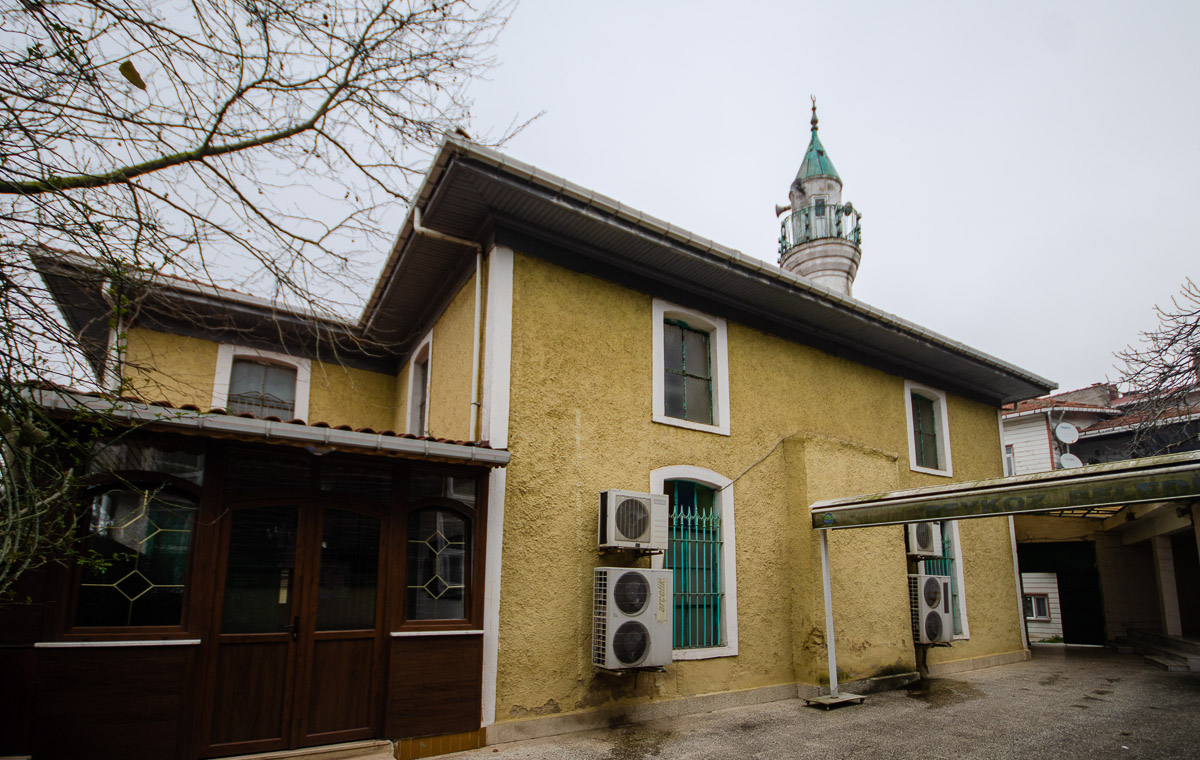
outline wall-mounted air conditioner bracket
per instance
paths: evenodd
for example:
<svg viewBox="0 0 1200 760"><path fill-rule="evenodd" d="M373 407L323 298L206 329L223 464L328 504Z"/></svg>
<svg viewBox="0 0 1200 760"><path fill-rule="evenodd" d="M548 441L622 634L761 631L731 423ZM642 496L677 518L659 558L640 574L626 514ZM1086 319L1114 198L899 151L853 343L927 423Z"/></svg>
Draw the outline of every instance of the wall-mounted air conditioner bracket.
<svg viewBox="0 0 1200 760"><path fill-rule="evenodd" d="M637 667L617 669L612 669L594 666L592 670L596 673L603 673L607 675L613 675L618 676L633 673L642 672L665 673L665 667L661 666L645 667Z"/></svg>
<svg viewBox="0 0 1200 760"><path fill-rule="evenodd" d="M665 550L661 548L644 548L622 547L613 547L600 547L598 553L602 556L610 554L631 555L640 557L665 554Z"/></svg>

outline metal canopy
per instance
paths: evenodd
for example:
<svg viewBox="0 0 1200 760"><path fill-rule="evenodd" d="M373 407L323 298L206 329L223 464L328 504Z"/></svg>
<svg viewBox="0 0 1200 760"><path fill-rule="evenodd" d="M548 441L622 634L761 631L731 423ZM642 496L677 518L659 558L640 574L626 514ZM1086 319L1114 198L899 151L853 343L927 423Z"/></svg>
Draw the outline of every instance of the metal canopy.
<svg viewBox="0 0 1200 760"><path fill-rule="evenodd" d="M1183 501L1200 498L1200 452L1189 452L1013 477L958 483L946 486L891 492L816 502L811 507L813 530L824 530L954 519L1026 514L1057 514L1065 516L1108 518L1130 503Z"/></svg>

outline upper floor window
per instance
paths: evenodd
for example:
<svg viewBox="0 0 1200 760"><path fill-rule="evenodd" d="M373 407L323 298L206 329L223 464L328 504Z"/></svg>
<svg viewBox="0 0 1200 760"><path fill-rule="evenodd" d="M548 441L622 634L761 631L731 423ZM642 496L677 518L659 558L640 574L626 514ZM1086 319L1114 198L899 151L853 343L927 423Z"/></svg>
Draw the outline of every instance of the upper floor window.
<svg viewBox="0 0 1200 760"><path fill-rule="evenodd" d="M1015 475L1015 448L1013 444L1006 444L1004 447L1004 471L1006 476L1011 476Z"/></svg>
<svg viewBox="0 0 1200 760"><path fill-rule="evenodd" d="M410 366L408 389L408 403L406 432L416 435L426 435L430 432L428 419L430 388L431 344L432 334L426 336L414 353Z"/></svg>
<svg viewBox="0 0 1200 760"><path fill-rule="evenodd" d="M653 367L653 420L657 422L727 435L729 431L729 407L727 329L724 320L674 306L656 299L653 306L654 328Z"/></svg>
<svg viewBox="0 0 1200 760"><path fill-rule="evenodd" d="M232 365L226 409L229 413L249 412L261 417L274 416L289 418L295 414L296 368L239 359L235 359Z"/></svg>
<svg viewBox="0 0 1200 760"><path fill-rule="evenodd" d="M222 408L232 414L248 412L258 417L279 417L283 419L307 419L311 379L311 362L307 359L293 357L282 353L223 344L219 347L212 402L213 408Z"/></svg>
<svg viewBox="0 0 1200 760"><path fill-rule="evenodd" d="M905 396L910 462L910 468L915 471L946 476L952 475L946 406L946 397L943 392L905 381Z"/></svg>

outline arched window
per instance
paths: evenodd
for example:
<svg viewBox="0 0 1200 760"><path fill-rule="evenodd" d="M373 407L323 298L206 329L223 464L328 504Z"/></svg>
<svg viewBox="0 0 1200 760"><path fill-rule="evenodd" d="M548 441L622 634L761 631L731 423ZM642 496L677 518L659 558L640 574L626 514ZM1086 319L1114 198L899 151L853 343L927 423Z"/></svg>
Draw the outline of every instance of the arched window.
<svg viewBox="0 0 1200 760"><path fill-rule="evenodd" d="M668 546L665 555L654 558L653 566L672 570L674 587L673 634L674 659L695 659L736 655L738 646L733 485L731 480L707 469L685 465L660 468L651 472L651 492L666 494L670 500Z"/></svg>
<svg viewBox="0 0 1200 760"><path fill-rule="evenodd" d="M406 616L409 621L467 618L467 593L470 574L471 544L470 521L457 511L441 507L431 507L413 511L408 518L406 602Z"/></svg>

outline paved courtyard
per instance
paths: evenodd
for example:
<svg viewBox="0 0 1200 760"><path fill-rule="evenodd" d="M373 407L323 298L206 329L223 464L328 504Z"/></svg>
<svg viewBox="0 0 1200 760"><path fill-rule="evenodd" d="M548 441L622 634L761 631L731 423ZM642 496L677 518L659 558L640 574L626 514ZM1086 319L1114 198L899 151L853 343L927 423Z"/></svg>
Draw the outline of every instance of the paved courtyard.
<svg viewBox="0 0 1200 760"><path fill-rule="evenodd" d="M865 703L826 711L792 700L483 748L445 757L505 760L597 760L771 758L818 758L834 760L849 758L1056 758L1183 758L1200 759L1200 673L1169 673L1144 664L1139 656L1117 654L1104 649L1038 646L1031 662L985 669L915 684L906 690L870 695Z"/></svg>

